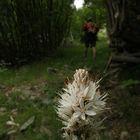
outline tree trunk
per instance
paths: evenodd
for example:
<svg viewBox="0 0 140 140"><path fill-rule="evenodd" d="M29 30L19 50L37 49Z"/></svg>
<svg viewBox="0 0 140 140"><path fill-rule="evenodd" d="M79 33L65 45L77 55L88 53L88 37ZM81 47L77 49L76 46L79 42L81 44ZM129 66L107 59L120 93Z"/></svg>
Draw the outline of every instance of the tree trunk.
<svg viewBox="0 0 140 140"><path fill-rule="evenodd" d="M108 23L107 27L108 31L108 35L110 39L110 47L113 48L113 52L121 53L126 52L133 53L140 52L140 7L140 1L138 0L106 0L106 3L108 11Z"/></svg>

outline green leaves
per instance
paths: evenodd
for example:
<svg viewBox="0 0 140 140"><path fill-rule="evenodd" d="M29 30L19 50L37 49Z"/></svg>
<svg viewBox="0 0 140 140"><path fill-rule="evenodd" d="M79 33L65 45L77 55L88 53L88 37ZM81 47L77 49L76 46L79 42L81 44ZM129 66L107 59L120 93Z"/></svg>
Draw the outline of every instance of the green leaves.
<svg viewBox="0 0 140 140"><path fill-rule="evenodd" d="M34 123L35 117L36 116L33 116L31 117L20 127L20 131L25 131L30 125Z"/></svg>

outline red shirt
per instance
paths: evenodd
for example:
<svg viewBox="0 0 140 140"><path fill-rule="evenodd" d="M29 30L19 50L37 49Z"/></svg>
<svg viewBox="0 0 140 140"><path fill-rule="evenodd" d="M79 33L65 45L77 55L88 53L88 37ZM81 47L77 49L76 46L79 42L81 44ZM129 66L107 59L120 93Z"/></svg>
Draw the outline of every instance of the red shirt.
<svg viewBox="0 0 140 140"><path fill-rule="evenodd" d="M84 30L87 31L94 31L95 30L95 26L93 22L89 21L90 22L86 22L84 25Z"/></svg>

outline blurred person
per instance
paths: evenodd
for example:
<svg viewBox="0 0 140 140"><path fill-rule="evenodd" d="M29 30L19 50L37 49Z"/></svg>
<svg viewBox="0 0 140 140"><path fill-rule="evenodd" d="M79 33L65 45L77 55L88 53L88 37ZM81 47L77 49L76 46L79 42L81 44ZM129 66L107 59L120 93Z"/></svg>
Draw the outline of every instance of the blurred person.
<svg viewBox="0 0 140 140"><path fill-rule="evenodd" d="M84 57L87 58L88 48L92 48L93 58L94 62L96 59L96 48L97 34L99 31L99 29L93 21L92 18L90 18L84 23L83 27L84 35L84 40L83 40L85 44L85 52Z"/></svg>

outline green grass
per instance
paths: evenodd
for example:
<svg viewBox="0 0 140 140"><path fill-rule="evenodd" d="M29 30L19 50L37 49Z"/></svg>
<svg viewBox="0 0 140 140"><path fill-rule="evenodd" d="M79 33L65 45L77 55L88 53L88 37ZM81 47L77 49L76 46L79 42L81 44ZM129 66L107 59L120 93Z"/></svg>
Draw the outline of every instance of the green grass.
<svg viewBox="0 0 140 140"><path fill-rule="evenodd" d="M15 129L5 125L8 120L9 120L10 116L14 116L15 122L20 124L20 126L30 118L30 117L35 116L35 121L23 132L17 132L15 135L15 140L48 140L46 139L55 140L61 140L59 131L62 126L61 122L57 119L56 113L54 109L57 99L57 92L61 90L64 86L64 82L67 78L67 77L71 78L74 73L76 69L83 68L87 68L92 70L94 74L102 73L104 69L110 53L109 49L107 46L107 39L104 32L102 32L97 43L97 58L96 67L92 60L92 55L90 49L89 52L88 57L86 61L84 61L84 45L77 42L74 46L66 48L61 48L57 51L55 56L52 58L46 58L43 60L29 65L23 66L17 69L2 69L1 67L0 74L0 138L4 139L4 137L9 130ZM50 68L56 71L54 72L49 71L49 67Z"/></svg>

